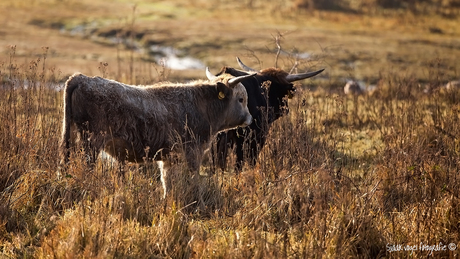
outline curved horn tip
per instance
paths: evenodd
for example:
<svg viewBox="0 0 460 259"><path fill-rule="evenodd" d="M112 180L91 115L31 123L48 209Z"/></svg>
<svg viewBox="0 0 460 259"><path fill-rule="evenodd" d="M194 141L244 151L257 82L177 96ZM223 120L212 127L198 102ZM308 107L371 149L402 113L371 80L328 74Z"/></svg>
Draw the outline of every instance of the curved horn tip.
<svg viewBox="0 0 460 259"><path fill-rule="evenodd" d="M256 75L257 75L257 73L254 73L246 75L243 76L235 77L229 80L228 83L231 86L233 86L247 79L248 78L252 77Z"/></svg>
<svg viewBox="0 0 460 259"><path fill-rule="evenodd" d="M305 73L297 74L288 75L286 78L287 81L292 82L296 81L301 80L315 76L319 74L325 70L326 69L321 69L313 72L309 72Z"/></svg>
<svg viewBox="0 0 460 259"><path fill-rule="evenodd" d="M240 57L236 57L237 61L239 65L244 71L249 72L256 72L258 71L245 65L239 58Z"/></svg>
<svg viewBox="0 0 460 259"><path fill-rule="evenodd" d="M206 66L206 75L209 81L210 80L213 80L217 77L211 73L208 66L207 68Z"/></svg>

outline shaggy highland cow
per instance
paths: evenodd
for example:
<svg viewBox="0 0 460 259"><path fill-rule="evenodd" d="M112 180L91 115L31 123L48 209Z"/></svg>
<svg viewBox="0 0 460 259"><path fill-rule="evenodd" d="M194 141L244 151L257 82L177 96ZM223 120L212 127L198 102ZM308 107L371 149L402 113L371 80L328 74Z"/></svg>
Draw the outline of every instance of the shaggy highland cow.
<svg viewBox="0 0 460 259"><path fill-rule="evenodd" d="M185 159L190 170L198 174L203 154L209 146L212 137L221 131L241 126L248 126L251 122L252 118L247 107L247 92L240 82L255 75L251 74L236 77L226 74L209 81L197 81L186 84L163 83L150 86L132 86L99 77L88 77L82 74L75 74L66 81L64 96L64 115L62 137L60 147L63 161L67 162L70 154L71 138L71 125L75 125L86 154L94 162L102 149L118 161L142 162L149 160L158 161L165 197L168 189L166 182L167 170L170 165L170 155L179 152L185 154Z"/></svg>

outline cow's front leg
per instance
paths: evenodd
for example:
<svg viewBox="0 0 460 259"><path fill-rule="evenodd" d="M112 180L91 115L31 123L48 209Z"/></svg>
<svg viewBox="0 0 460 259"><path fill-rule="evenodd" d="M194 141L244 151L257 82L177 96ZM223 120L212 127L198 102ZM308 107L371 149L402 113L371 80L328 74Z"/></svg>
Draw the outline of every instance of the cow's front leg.
<svg viewBox="0 0 460 259"><path fill-rule="evenodd" d="M200 168L202 161L204 152L204 148L202 147L188 147L190 148L186 148L186 152L185 156L188 169L192 173L192 177L199 176Z"/></svg>
<svg viewBox="0 0 460 259"><path fill-rule="evenodd" d="M242 169L244 162L244 151L245 139L243 136L239 136L236 140L236 151L235 149L236 154L236 158L235 173L238 174L242 171Z"/></svg>
<svg viewBox="0 0 460 259"><path fill-rule="evenodd" d="M202 211L204 211L206 207L205 208L205 203L203 198L204 190L202 187L202 180L200 173L200 169L202 160L204 153L205 148L203 148L207 145L203 145L203 146L193 149L188 149L186 156L187 165L188 167L194 182L196 183L192 184L196 187L197 187L198 197L198 205Z"/></svg>
<svg viewBox="0 0 460 259"><path fill-rule="evenodd" d="M213 170L217 167L224 171L226 167L227 158L228 154L228 149L233 147L233 142L231 138L229 138L229 132L223 132L218 134L216 141L215 148L213 144L212 150L213 166L214 166Z"/></svg>

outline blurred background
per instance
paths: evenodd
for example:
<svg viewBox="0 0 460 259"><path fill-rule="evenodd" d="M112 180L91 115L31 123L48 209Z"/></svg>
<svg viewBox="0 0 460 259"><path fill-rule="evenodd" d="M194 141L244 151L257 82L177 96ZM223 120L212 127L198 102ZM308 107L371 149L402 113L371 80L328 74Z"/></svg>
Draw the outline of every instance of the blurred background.
<svg viewBox="0 0 460 259"><path fill-rule="evenodd" d="M459 77L458 60L460 53L460 25L459 21L460 1L456 0L343 0L293 0L199 1L180 0L172 1L28 0L24 1L4 0L0 2L0 53L2 62L7 64L14 55L15 62L27 66L32 59L46 56L46 67L57 72L62 79L77 71L91 75L102 75L128 83L153 82L167 79L173 81L186 79L205 78L204 68L208 65L215 74L224 66L236 66L235 57L239 56L246 64L256 69L274 66L276 53L280 53L277 66L289 71L300 72L321 68L327 69L316 81L323 89L334 90L348 80L358 80L367 85L378 85L379 74L384 72L414 76L422 86L435 77L444 82Z"/></svg>

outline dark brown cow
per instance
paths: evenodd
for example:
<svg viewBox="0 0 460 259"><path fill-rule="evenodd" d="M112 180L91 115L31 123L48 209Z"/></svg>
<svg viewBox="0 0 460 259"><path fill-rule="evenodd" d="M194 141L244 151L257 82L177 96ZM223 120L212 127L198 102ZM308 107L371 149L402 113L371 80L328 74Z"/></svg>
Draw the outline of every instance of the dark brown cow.
<svg viewBox="0 0 460 259"><path fill-rule="evenodd" d="M253 117L253 122L247 128L240 128L219 133L217 137L217 148L213 160L221 169L225 169L228 149L236 145L236 172L241 171L245 157L251 165L255 164L259 152L265 144L266 136L272 123L288 111L287 97L291 97L295 90L294 86L292 82L312 77L321 73L324 69L312 72L296 74L290 74L278 68L269 68L257 71L243 64L238 57L237 62L244 71L237 70L229 67L224 67L218 75L219 76L227 74L234 76L242 76L250 73L257 72L255 76L247 79L242 82L248 94L248 107L250 112ZM244 145L248 148L243 149Z"/></svg>
<svg viewBox="0 0 460 259"><path fill-rule="evenodd" d="M247 93L243 85L238 82L254 75L238 77L224 75L209 81L197 81L187 84L164 83L150 86L132 86L99 77L89 77L77 73L70 77L66 83L64 94L64 114L62 138L60 146L63 161L67 162L70 154L71 134L71 124L76 126L78 134L83 141L84 150L94 162L102 149L110 155L120 161L141 162L152 159L158 162L161 172L161 176L165 197L168 188L166 184L167 170L170 164L168 157L171 153L184 152L188 168L198 174L203 154L208 147L212 137L220 131L250 124L252 119L247 107Z"/></svg>

